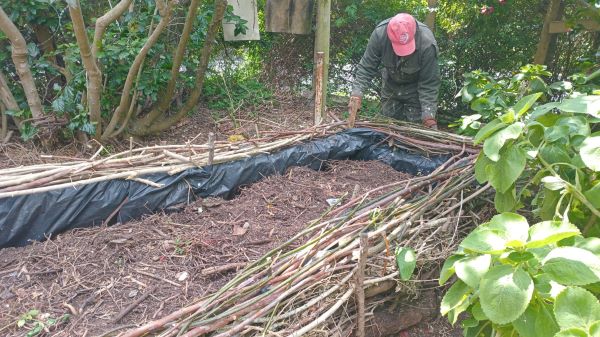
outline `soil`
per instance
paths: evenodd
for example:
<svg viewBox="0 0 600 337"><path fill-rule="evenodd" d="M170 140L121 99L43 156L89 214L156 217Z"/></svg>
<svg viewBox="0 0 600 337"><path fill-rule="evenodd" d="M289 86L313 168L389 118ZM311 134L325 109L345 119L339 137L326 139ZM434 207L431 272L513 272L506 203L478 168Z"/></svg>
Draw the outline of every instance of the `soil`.
<svg viewBox="0 0 600 337"><path fill-rule="evenodd" d="M327 170L318 172L302 167L291 168L282 176L268 177L257 183L242 188L238 196L231 200L211 198L197 201L178 213L152 215L141 220L108 227L98 227L71 231L44 242L37 242L25 247L0 250L0 327L2 336L20 336L33 327L32 321L19 330L14 323L33 308L40 312L39 320L46 321L70 315L70 319L52 330L49 335L58 336L89 335L93 336L117 328L136 325L159 317L176 310L202 296L217 290L235 275L235 271L291 238L311 220L318 218L329 206L328 199L336 199L355 192L361 193L392 181L406 179L407 175L396 171L381 162L362 162L345 161L328 163ZM137 303L133 309L123 315L118 315L133 303ZM427 334L425 330L417 336L443 336L436 334ZM426 329L429 323L424 321L424 326L415 329ZM220 272L216 268L230 268Z"/></svg>

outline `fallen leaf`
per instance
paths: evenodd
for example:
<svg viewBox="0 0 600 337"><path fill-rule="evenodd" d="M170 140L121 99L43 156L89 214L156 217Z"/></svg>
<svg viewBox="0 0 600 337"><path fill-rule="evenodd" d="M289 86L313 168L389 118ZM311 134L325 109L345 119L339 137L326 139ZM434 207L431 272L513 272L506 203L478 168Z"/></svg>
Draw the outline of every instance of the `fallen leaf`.
<svg viewBox="0 0 600 337"><path fill-rule="evenodd" d="M138 290L133 290L128 293L128 297L132 298L136 296L137 296L138 292Z"/></svg>
<svg viewBox="0 0 600 337"><path fill-rule="evenodd" d="M247 233L248 229L250 228L250 224L247 222L245 222L243 226L235 225L234 224L233 231L233 235L236 236L241 236Z"/></svg>
<svg viewBox="0 0 600 337"><path fill-rule="evenodd" d="M185 271L181 272L176 275L177 280L181 282L185 281L189 276L189 273Z"/></svg>

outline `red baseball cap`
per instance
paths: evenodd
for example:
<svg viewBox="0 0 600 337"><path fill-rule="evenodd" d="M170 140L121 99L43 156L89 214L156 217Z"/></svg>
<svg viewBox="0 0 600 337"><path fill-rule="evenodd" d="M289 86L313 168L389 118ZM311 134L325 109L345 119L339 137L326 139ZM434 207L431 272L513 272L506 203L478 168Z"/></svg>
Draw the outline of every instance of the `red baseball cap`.
<svg viewBox="0 0 600 337"><path fill-rule="evenodd" d="M408 56L415 52L416 47L415 43L416 21L410 14L400 13L393 17L389 22L387 28L387 34L392 44L395 53L399 56Z"/></svg>

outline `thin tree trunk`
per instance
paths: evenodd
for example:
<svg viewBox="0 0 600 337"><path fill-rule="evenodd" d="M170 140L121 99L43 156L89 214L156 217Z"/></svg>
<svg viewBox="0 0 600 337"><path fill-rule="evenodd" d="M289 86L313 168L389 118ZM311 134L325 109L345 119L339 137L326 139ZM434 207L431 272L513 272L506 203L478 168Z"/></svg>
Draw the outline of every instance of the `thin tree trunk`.
<svg viewBox="0 0 600 337"><path fill-rule="evenodd" d="M37 39L38 43L41 45L44 56L50 63L57 64L56 60L56 56L54 54L55 49L54 45L53 36L48 26L35 24L32 27Z"/></svg>
<svg viewBox="0 0 600 337"><path fill-rule="evenodd" d="M148 127L136 128L131 133L142 136L160 132L165 130L175 124L188 114L197 104L201 95L206 72L213 47L215 43L215 38L222 21L227 5L227 0L215 0L215 11L208 29L203 48L201 53L200 62L196 74L194 90L191 92L190 96L182 108L174 114L166 118L160 120L156 120ZM145 125L143 122L137 126Z"/></svg>
<svg viewBox="0 0 600 337"><path fill-rule="evenodd" d="M3 143L6 136L8 132L8 123L5 106L1 101L0 104L0 117L1 123L0 121L1 126L0 131L0 143Z"/></svg>
<svg viewBox="0 0 600 337"><path fill-rule="evenodd" d="M180 40L174 54L173 63L171 70L171 76L164 92L159 98L159 100L144 119L145 124L144 127L148 127L169 108L172 101L172 97L174 93L176 85L180 67L182 63L194 23L196 20L197 11L201 3L201 0L191 0L188 12Z"/></svg>
<svg viewBox="0 0 600 337"><path fill-rule="evenodd" d="M23 36L1 7L0 8L0 30L7 36L11 43L12 47L12 59L14 64L22 86L24 90L29 107L32 113L32 118L41 118L43 115L43 111L41 101L31 72L28 63L28 53L26 44Z"/></svg>
<svg viewBox="0 0 600 337"><path fill-rule="evenodd" d="M102 136L103 139L110 138L116 126L118 121L123 120L129 108L131 97L130 92L139 69L143 62L149 51L157 41L161 34L169 23L173 10L173 1L168 1L166 8L161 8L162 5L161 0L156 0L156 5L159 9L161 15L161 19L156 28L139 52L132 64L129 70L122 93L119 105L112 116L111 120Z"/></svg>
<svg viewBox="0 0 600 337"><path fill-rule="evenodd" d="M91 52L93 57L96 62L97 60L97 52L101 49L102 45L102 40L105 32L108 26L119 18L129 7L132 1L133 0L121 0L118 4L105 14L96 20L94 36Z"/></svg>
<svg viewBox="0 0 600 337"><path fill-rule="evenodd" d="M84 21L79 0L74 0L75 6L68 5L75 35L80 51L81 58L87 75L87 98L90 120L95 125L96 131L95 135L98 137L102 134L101 108L100 101L102 86L102 75L97 64L92 55Z"/></svg>

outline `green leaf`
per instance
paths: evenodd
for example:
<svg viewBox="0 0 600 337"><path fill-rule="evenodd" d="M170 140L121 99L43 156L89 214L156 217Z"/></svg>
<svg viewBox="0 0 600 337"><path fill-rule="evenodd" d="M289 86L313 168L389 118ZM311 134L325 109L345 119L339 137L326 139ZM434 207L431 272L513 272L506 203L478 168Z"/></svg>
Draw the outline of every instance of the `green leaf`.
<svg viewBox="0 0 600 337"><path fill-rule="evenodd" d="M543 178L542 177L541 182L544 183L544 187L550 190L557 191L564 189L567 186L565 181L560 178L561 177L553 176L547 176Z"/></svg>
<svg viewBox="0 0 600 337"><path fill-rule="evenodd" d="M401 279L405 281L409 279L412 275L416 266L416 256L415 252L412 248L406 247L397 247L395 254L396 256L396 260Z"/></svg>
<svg viewBox="0 0 600 337"><path fill-rule="evenodd" d="M542 204L539 211L539 217L543 220L550 220L554 218L556 210L556 206L560 198L560 192L556 191L552 191L547 189L543 189L543 197Z"/></svg>
<svg viewBox="0 0 600 337"><path fill-rule="evenodd" d="M580 234L579 229L574 225L570 223L562 221L543 221L532 226L529 230L529 240L526 245L527 248L536 248L555 243L563 239L578 235Z"/></svg>
<svg viewBox="0 0 600 337"><path fill-rule="evenodd" d="M480 281L484 274L489 270L491 263L491 255L486 254L483 255L468 257L456 262L454 266L457 276L468 285L473 288L478 289Z"/></svg>
<svg viewBox="0 0 600 337"><path fill-rule="evenodd" d="M494 203L495 207L498 212L510 212L515 210L517 204L516 195L516 190L514 184L509 190L503 193L499 192L496 192L494 198Z"/></svg>
<svg viewBox="0 0 600 337"><path fill-rule="evenodd" d="M464 328L463 336L468 337L492 337L494 332L492 326L491 322L487 321L480 321L478 326L465 329Z"/></svg>
<svg viewBox="0 0 600 337"><path fill-rule="evenodd" d="M590 135L591 131L588 120L584 116L579 115L575 116L563 116L557 121L556 126L567 126L569 129L569 134L572 136L576 135L588 137Z"/></svg>
<svg viewBox="0 0 600 337"><path fill-rule="evenodd" d="M490 183L497 191L504 193L513 185L522 173L526 165L526 156L523 150L515 146L512 146L503 151L500 160L494 165L488 165L486 168L487 175Z"/></svg>
<svg viewBox="0 0 600 337"><path fill-rule="evenodd" d="M465 257L461 255L453 255L446 259L446 260L443 265L441 270L439 280L439 284L442 285L448 281L448 279L453 276L455 272L455 268L454 266L457 261L458 261Z"/></svg>
<svg viewBox="0 0 600 337"><path fill-rule="evenodd" d="M600 135L595 137L590 137L584 140L581 147L580 152L581 158L587 167L597 172L600 171Z"/></svg>
<svg viewBox="0 0 600 337"><path fill-rule="evenodd" d="M521 337L529 337L552 336L558 332L559 328L552 312L552 307L547 305L542 302L536 302L531 302L523 314L516 320L512 323L515 328Z"/></svg>
<svg viewBox="0 0 600 337"><path fill-rule="evenodd" d="M470 312L475 319L479 321L489 320L488 318L482 310L480 301L477 301L471 308Z"/></svg>
<svg viewBox="0 0 600 337"><path fill-rule="evenodd" d="M596 322L592 323L589 329L589 335L592 337L600 337L600 321L594 321Z"/></svg>
<svg viewBox="0 0 600 337"><path fill-rule="evenodd" d="M561 146L553 144L550 144L545 146L541 149L539 154L541 157L543 159L550 164L559 163L570 163L571 159L568 153L565 148L565 145Z"/></svg>
<svg viewBox="0 0 600 337"><path fill-rule="evenodd" d="M589 202L597 209L600 209L600 184L597 184L597 185L588 190L588 191L584 192L584 195Z"/></svg>
<svg viewBox="0 0 600 337"><path fill-rule="evenodd" d="M579 97L573 98L563 100L561 104L557 107L561 110L566 112L581 113L585 113L597 118L600 117L600 96L583 96Z"/></svg>
<svg viewBox="0 0 600 337"><path fill-rule="evenodd" d="M575 246L579 248L587 250L595 254L596 255L600 256L600 238L593 237L589 237L589 238L582 239L581 241L575 243Z"/></svg>
<svg viewBox="0 0 600 337"><path fill-rule="evenodd" d="M555 334L554 337L589 337L589 336L586 331L576 328L572 328L564 330L563 330Z"/></svg>
<svg viewBox="0 0 600 337"><path fill-rule="evenodd" d="M528 261L535 257L535 255L530 252L526 251L515 251L508 254L508 259L514 262L519 263L523 262Z"/></svg>
<svg viewBox="0 0 600 337"><path fill-rule="evenodd" d="M468 299L453 309L449 311L447 315L449 322L453 325L458 321L459 315L466 311L470 305L470 301Z"/></svg>
<svg viewBox="0 0 600 337"><path fill-rule="evenodd" d="M505 212L494 216L487 225L487 228L501 231L504 238L508 241L520 241L524 243L526 242L529 236L529 225L526 218L516 213Z"/></svg>
<svg viewBox="0 0 600 337"><path fill-rule="evenodd" d="M17 327L21 328L22 327L26 324L26 320L24 319L19 319L17 322Z"/></svg>
<svg viewBox="0 0 600 337"><path fill-rule="evenodd" d="M473 231L461 242L460 247L466 250L482 254L500 254L504 252L506 240L504 236L499 231L486 228L480 226Z"/></svg>
<svg viewBox="0 0 600 337"><path fill-rule="evenodd" d="M520 101L515 104L514 109L517 114L518 119L520 117L528 111L542 95L542 93L537 93L523 97Z"/></svg>
<svg viewBox="0 0 600 337"><path fill-rule="evenodd" d="M522 315L528 306L532 296L534 288L533 281L528 273L519 268L515 270L511 266L505 265L499 265L490 269L482 279L480 289L480 298L482 309L492 322L499 324L506 324L512 322Z"/></svg>
<svg viewBox="0 0 600 337"><path fill-rule="evenodd" d="M444 296L441 302L440 307L440 311L442 315L446 315L450 311L454 309L466 301L473 290L466 284L462 280L457 280L448 290Z"/></svg>
<svg viewBox="0 0 600 337"><path fill-rule="evenodd" d="M556 282L566 285L586 285L600 281L600 258L587 250L575 247L559 247L552 250L543 260L542 270L552 277Z"/></svg>
<svg viewBox="0 0 600 337"><path fill-rule="evenodd" d="M500 119L495 119L490 122L480 129L474 138L474 144L478 144L485 140L497 131L506 127L508 125L498 120Z"/></svg>
<svg viewBox="0 0 600 337"><path fill-rule="evenodd" d="M561 329L578 328L587 331L595 321L600 320L600 304L594 295L584 289L577 287L568 287L558 295L554 304L554 311L556 319Z"/></svg>
<svg viewBox="0 0 600 337"><path fill-rule="evenodd" d="M524 128L524 124L520 122L512 124L501 130L497 132L490 137L485 140L483 148L484 152L489 159L496 162L500 159L500 151L506 142L509 140L518 138L521 134Z"/></svg>
<svg viewBox="0 0 600 337"><path fill-rule="evenodd" d="M480 153L476 161L474 169L475 173L475 177L479 183L483 184L483 183L488 181L489 179L488 175L487 174L487 167L491 165L495 165L496 164L489 159L488 159L483 152L480 152Z"/></svg>
<svg viewBox="0 0 600 337"><path fill-rule="evenodd" d="M550 127L545 130L544 134L544 138L550 143L555 142L558 140L563 139L567 140L569 139L570 131L569 127L565 125L556 125Z"/></svg>

